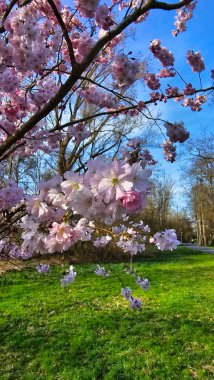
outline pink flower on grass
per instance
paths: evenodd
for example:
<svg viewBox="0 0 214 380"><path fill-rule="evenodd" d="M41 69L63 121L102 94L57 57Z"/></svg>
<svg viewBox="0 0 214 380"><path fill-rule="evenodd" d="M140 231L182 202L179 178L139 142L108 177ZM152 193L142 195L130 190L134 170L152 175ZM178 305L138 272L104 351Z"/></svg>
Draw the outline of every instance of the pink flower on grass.
<svg viewBox="0 0 214 380"><path fill-rule="evenodd" d="M65 287L70 284L74 282L75 278L76 278L77 272L74 271L74 267L72 266L70 266L69 270L61 280L60 278L61 286L64 287Z"/></svg>
<svg viewBox="0 0 214 380"><path fill-rule="evenodd" d="M142 301L139 299L132 297L131 297L129 301L130 303L130 307L134 310L140 309L138 310L142 311Z"/></svg>
<svg viewBox="0 0 214 380"><path fill-rule="evenodd" d="M148 290L150 286L150 282L149 281L147 278L142 278L139 276L138 275L136 282L143 290Z"/></svg>
<svg viewBox="0 0 214 380"><path fill-rule="evenodd" d="M130 288L128 287L124 287L126 288L122 288L121 293L127 301L128 300L131 298L131 292L132 292Z"/></svg>
<svg viewBox="0 0 214 380"><path fill-rule="evenodd" d="M100 266L101 265L97 265L95 271L94 270L95 274L97 274L98 276L105 277L109 277L110 272L105 270L105 268Z"/></svg>
<svg viewBox="0 0 214 380"><path fill-rule="evenodd" d="M51 267L47 264L40 264L36 266L36 268L39 274L40 273L48 273L50 268Z"/></svg>

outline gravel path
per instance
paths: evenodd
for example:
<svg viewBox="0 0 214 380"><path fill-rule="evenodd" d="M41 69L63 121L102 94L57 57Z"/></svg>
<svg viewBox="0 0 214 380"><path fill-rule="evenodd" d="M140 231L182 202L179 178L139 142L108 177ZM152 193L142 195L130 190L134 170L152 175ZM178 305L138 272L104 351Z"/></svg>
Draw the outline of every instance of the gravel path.
<svg viewBox="0 0 214 380"><path fill-rule="evenodd" d="M190 248L194 250L203 252L211 254L214 254L214 249L212 248L207 247L203 246L201 246L189 243L186 243L182 244L182 245L188 248Z"/></svg>

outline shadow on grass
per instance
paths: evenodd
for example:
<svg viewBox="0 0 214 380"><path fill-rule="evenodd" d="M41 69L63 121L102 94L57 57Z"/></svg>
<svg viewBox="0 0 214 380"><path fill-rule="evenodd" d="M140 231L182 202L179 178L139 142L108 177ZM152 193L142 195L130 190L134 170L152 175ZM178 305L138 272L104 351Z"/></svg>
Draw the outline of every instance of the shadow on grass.
<svg viewBox="0 0 214 380"><path fill-rule="evenodd" d="M59 287L62 269L53 267L50 277L41 277L32 270L4 274L1 280L3 285L1 295L0 330L0 380L95 380L115 380L167 380L214 379L213 354L213 334L214 330L213 315L213 257L198 254L190 255L179 253L175 255L165 254L161 259L138 261L133 264L141 275L148 275L153 285L146 294L136 285L132 277L125 274L117 276L117 271L125 269L123 264L110 266L114 272L110 278L104 279L96 277L93 273L93 266L83 266L89 272L84 273L83 268L77 266L78 275L76 281L65 291ZM143 313L134 312L128 307L128 303L120 297L121 280L133 289L134 296L144 299Z"/></svg>
<svg viewBox="0 0 214 380"><path fill-rule="evenodd" d="M81 379L99 379L110 378L132 379L126 373L136 373L136 379L143 375L145 379L149 376L153 379L164 379L165 374L171 379L189 378L181 375L177 368L186 369L190 366L200 367L201 362L207 363L212 361L212 350L208 343L213 341L214 324L206 318L198 317L191 312L191 308L177 311L176 315L168 306L168 310L152 310L146 309L141 313L135 313L123 306L114 310L99 310L89 315L83 311L81 315L76 314L75 321L70 316L72 310L62 317L53 315L41 322L40 317L32 322L31 318L26 317L12 319L2 325L0 330L2 351L13 365L8 367L5 363L1 379L56 379L70 379L74 378ZM200 378L209 379L209 375ZM64 373L64 377L60 377L62 373Z"/></svg>

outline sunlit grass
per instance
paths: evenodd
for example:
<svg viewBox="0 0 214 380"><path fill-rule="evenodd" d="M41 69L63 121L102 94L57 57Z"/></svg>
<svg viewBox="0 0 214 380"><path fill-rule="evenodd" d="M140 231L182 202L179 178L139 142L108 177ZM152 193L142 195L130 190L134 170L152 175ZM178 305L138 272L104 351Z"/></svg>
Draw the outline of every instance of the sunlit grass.
<svg viewBox="0 0 214 380"><path fill-rule="evenodd" d="M214 256L193 252L189 249L181 248L174 253L159 254L154 258L139 261L133 264L139 274L149 278L152 284L150 290L144 292L135 284L134 279L123 272L126 264L113 264L106 267L112 271L110 278L99 278L93 272L95 265L76 266L78 274L75 282L65 289L61 288L59 281L65 268L54 266L50 274L41 276L32 269L27 269L20 272L8 272L0 277L1 288L0 297L0 380L30 380L121 379L157 380L214 379L214 346L213 342L214 322L213 286L214 282ZM133 312L120 294L122 286L131 286L134 296L143 299L143 313Z"/></svg>

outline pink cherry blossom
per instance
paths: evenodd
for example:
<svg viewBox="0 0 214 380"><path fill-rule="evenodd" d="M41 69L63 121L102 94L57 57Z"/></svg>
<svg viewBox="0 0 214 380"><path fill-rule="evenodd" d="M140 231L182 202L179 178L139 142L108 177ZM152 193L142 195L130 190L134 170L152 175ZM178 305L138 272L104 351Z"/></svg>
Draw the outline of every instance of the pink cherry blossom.
<svg viewBox="0 0 214 380"><path fill-rule="evenodd" d="M62 182L61 185L62 190L66 197L69 202L73 200L77 193L83 189L84 188L83 183L83 178L81 175L74 173L66 172L64 175L65 181Z"/></svg>
<svg viewBox="0 0 214 380"><path fill-rule="evenodd" d="M145 198L144 200L143 196L139 192L133 191L129 191L125 193L125 194L122 198L122 203L124 208L128 211L132 212L136 212L142 209L144 204L144 208L146 204Z"/></svg>
<svg viewBox="0 0 214 380"><path fill-rule="evenodd" d="M148 87L153 90L157 90L160 86L160 84L159 79L154 75L156 74L151 73L147 73L149 74L144 75L144 79Z"/></svg>
<svg viewBox="0 0 214 380"><path fill-rule="evenodd" d="M195 89L192 85L191 83L188 83L184 89L183 92L185 95L193 95L195 91Z"/></svg>
<svg viewBox="0 0 214 380"><path fill-rule="evenodd" d="M107 245L112 239L111 236L107 235L106 236L102 236L94 240L93 245L97 247L103 247Z"/></svg>
<svg viewBox="0 0 214 380"><path fill-rule="evenodd" d="M151 238L151 242L154 242L158 249L162 251L167 250L174 250L180 243L177 239L176 233L174 229L170 229L168 230L166 229L165 231L156 233L152 239Z"/></svg>
<svg viewBox="0 0 214 380"><path fill-rule="evenodd" d="M131 190L133 185L133 183L132 182L128 180L128 176L125 172L124 168L118 161L114 160L109 168L105 170L103 174L102 173L103 177L100 181L97 189L98 193L102 195L104 200L108 202L114 198L117 200L121 198L125 193L126 192Z"/></svg>
<svg viewBox="0 0 214 380"><path fill-rule="evenodd" d="M85 89L81 89L79 92L79 94L85 98L90 103L100 106L108 108L117 108L119 105L119 99L114 96L110 95L103 91L101 91L94 85L89 85L91 86Z"/></svg>
<svg viewBox="0 0 214 380"><path fill-rule="evenodd" d="M97 7L95 15L95 20L96 24L100 26L101 28L105 30L109 30L109 29L114 23L111 17L111 15L110 10L106 4L100 5L102 6Z"/></svg>
<svg viewBox="0 0 214 380"><path fill-rule="evenodd" d="M194 98L185 98L182 103L183 106L186 107L190 107L192 111L194 111L198 112L202 110L202 109L201 105L205 103L207 99L205 95L198 95Z"/></svg>
<svg viewBox="0 0 214 380"><path fill-rule="evenodd" d="M170 123L166 122L164 125L164 126L167 130L167 135L169 138L171 142L175 143L179 141L181 143L182 143L188 139L190 135L188 131L184 128L184 124L182 122L178 123Z"/></svg>
<svg viewBox="0 0 214 380"><path fill-rule="evenodd" d="M99 3L99 0L90 0L92 1L84 0L75 0L75 4L81 16L84 17L93 18L95 14L95 11Z"/></svg>
<svg viewBox="0 0 214 380"><path fill-rule="evenodd" d="M129 59L128 56L124 55L118 55L113 59L111 67L112 73L112 77L115 81L116 86L120 89L124 90L128 88L138 79L143 76L145 69L145 65L144 63L134 59L134 60Z"/></svg>
<svg viewBox="0 0 214 380"><path fill-rule="evenodd" d="M195 9L197 2L197 0L196 0L194 1L182 8L177 10L176 11L177 14L175 18L176 20L174 24L176 28L176 29L172 31L172 33L175 37L176 36L180 33L186 31L186 22L193 17L193 10Z"/></svg>
<svg viewBox="0 0 214 380"><path fill-rule="evenodd" d="M169 68L171 69L166 68L168 69L164 69L160 70L158 74L156 75L160 78L163 78L174 77L176 74L175 70L174 72L173 69Z"/></svg>
<svg viewBox="0 0 214 380"><path fill-rule="evenodd" d="M4 186L1 186L0 184L0 211L3 210L11 209L13 207L17 206L19 202L23 199L23 190L17 186L16 182L12 180L6 180Z"/></svg>
<svg viewBox="0 0 214 380"><path fill-rule="evenodd" d="M74 282L75 279L77 275L77 272L74 271L74 267L72 266L70 266L68 273L60 280L62 288L63 287L65 287Z"/></svg>
<svg viewBox="0 0 214 380"><path fill-rule="evenodd" d="M199 73L204 70L205 70L205 66L203 60L203 59L200 52L194 52L189 50L188 52L187 50L187 60L192 69L193 72L199 72Z"/></svg>
<svg viewBox="0 0 214 380"><path fill-rule="evenodd" d="M175 158L177 154L176 153L176 148L170 140L166 140L168 141L164 141L164 143L162 144L164 155L164 157L166 161L170 161L172 164L175 160Z"/></svg>
<svg viewBox="0 0 214 380"><path fill-rule="evenodd" d="M128 177L131 181L133 184L133 188L141 192L148 193L150 189L151 186L149 180L150 175L151 177L152 171L149 169L144 169L139 161L133 164L134 165L125 164L125 171Z"/></svg>
<svg viewBox="0 0 214 380"><path fill-rule="evenodd" d="M150 45L150 49L151 51L154 55L161 63L164 67L173 66L174 64L174 59L173 55L166 47L162 47L161 44L160 40L156 39L157 40L153 40Z"/></svg>

